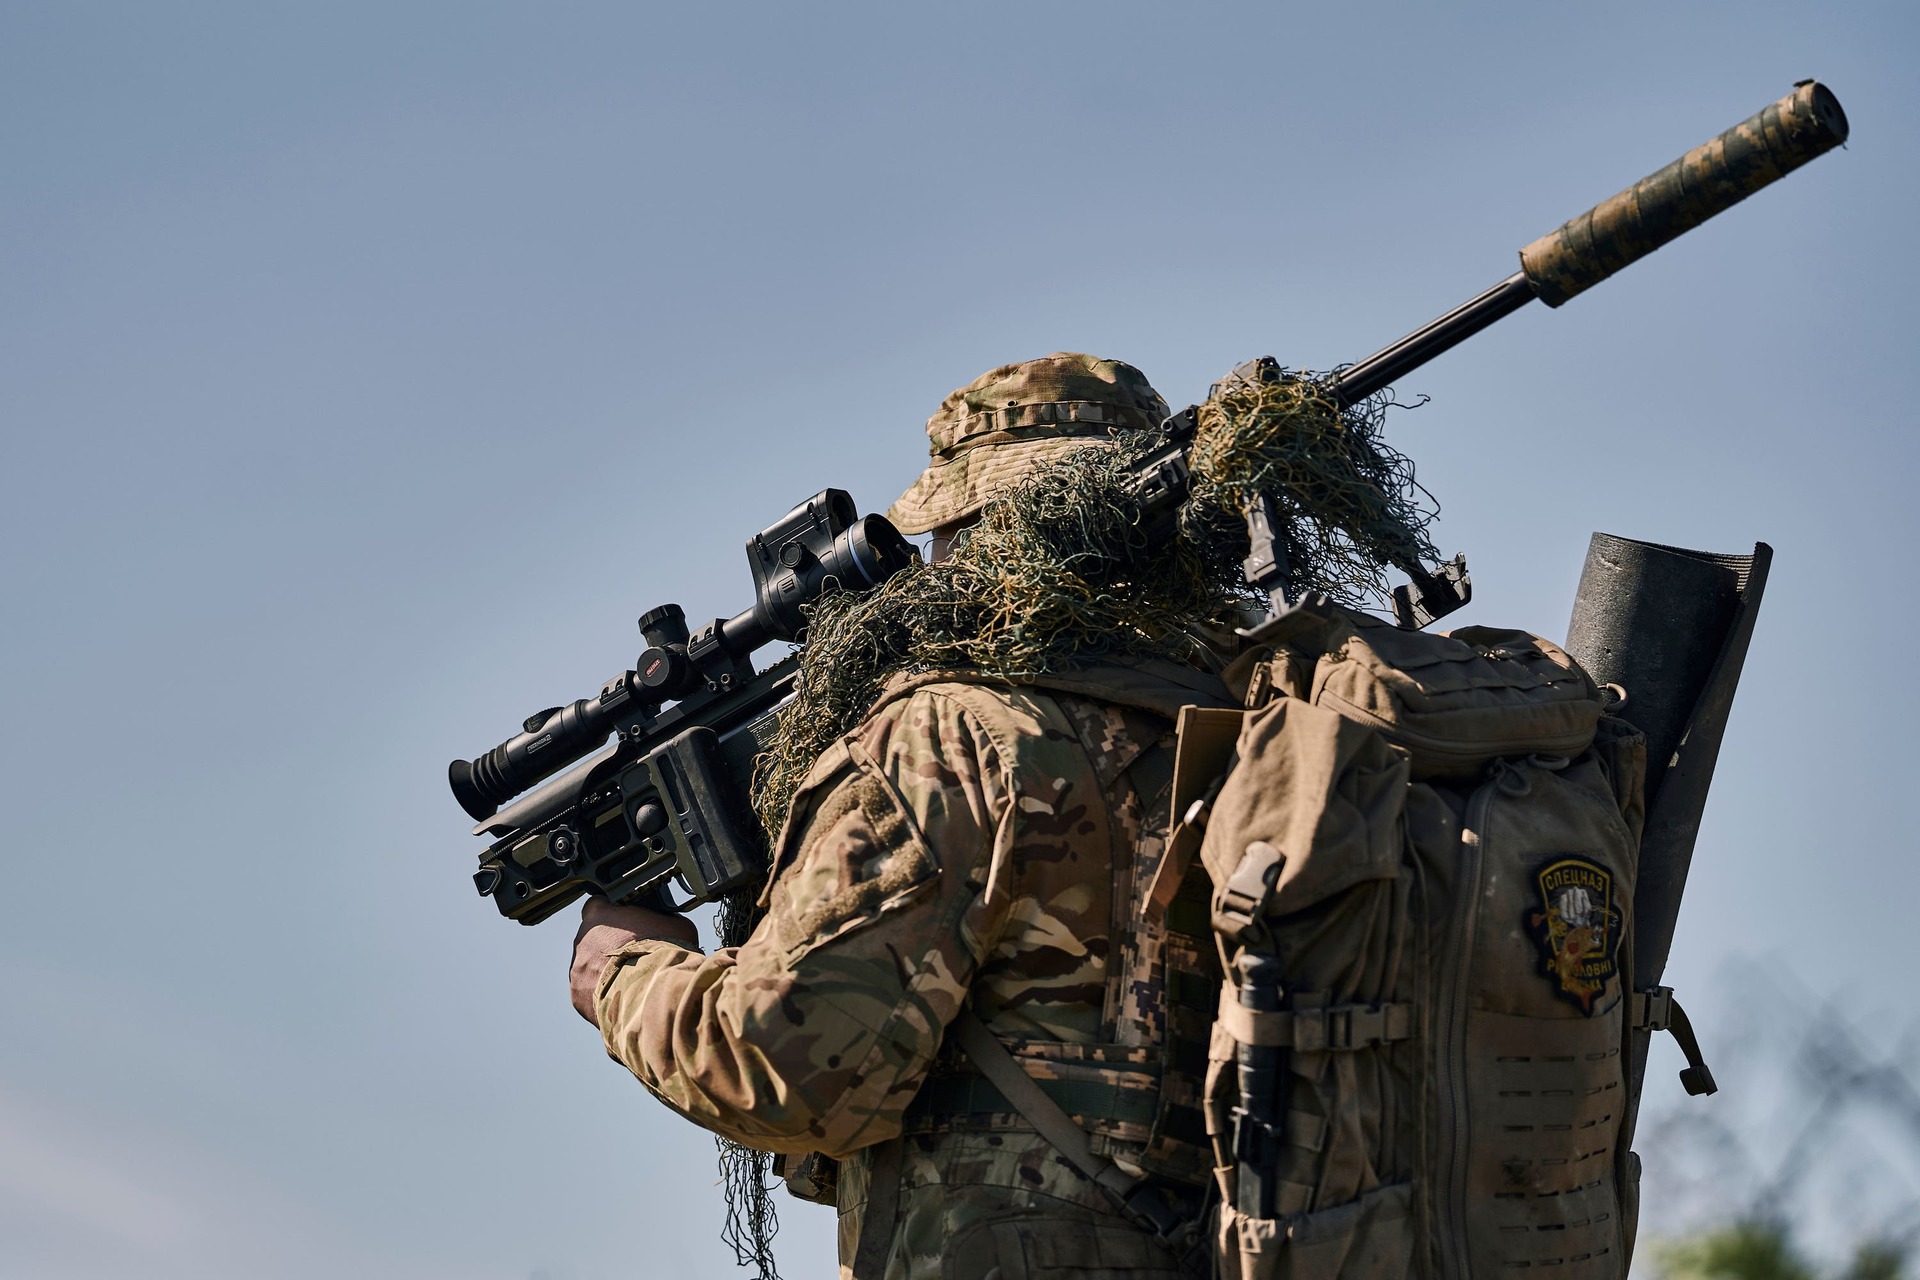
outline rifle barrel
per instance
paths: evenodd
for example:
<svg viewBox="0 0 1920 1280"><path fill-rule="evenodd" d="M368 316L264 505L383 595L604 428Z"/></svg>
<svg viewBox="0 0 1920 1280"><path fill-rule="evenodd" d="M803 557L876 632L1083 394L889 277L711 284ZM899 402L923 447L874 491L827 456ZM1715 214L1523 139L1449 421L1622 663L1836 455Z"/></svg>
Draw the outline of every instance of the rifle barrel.
<svg viewBox="0 0 1920 1280"><path fill-rule="evenodd" d="M1381 390L1406 373L1422 365L1535 299L1535 295L1525 273L1517 272L1472 299L1342 372L1335 383L1334 394L1343 405L1353 404Z"/></svg>

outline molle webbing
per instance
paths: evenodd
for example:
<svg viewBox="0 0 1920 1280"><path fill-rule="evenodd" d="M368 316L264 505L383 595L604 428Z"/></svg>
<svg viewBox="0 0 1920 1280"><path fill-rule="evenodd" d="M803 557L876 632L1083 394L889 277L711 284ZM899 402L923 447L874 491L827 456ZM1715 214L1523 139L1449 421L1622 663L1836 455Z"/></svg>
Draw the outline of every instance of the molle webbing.
<svg viewBox="0 0 1920 1280"><path fill-rule="evenodd" d="M1213 1019L1222 985L1213 975L1170 966L1165 971L1166 1040L1160 1067L1137 1063L1141 1049L1122 1046L1074 1046L1066 1069L1095 1067L1110 1073L1108 1080L1040 1079L1035 1083L1079 1125L1095 1134L1134 1145L1146 1140L1155 1153L1170 1145L1189 1147L1198 1161L1207 1149L1203 1112L1163 1087L1163 1072L1190 1078L1196 1088L1205 1071ZM1031 1124L991 1081L973 1072L952 1072L930 1077L906 1112L904 1133L914 1134L957 1128L1032 1128ZM1211 952L1207 879L1196 866L1167 912L1166 928L1195 942L1202 956ZM1025 1057L1023 1067L1055 1070L1060 1060L1049 1055ZM1204 1176L1204 1164L1191 1170L1161 1169L1170 1176ZM1137 785L1144 770L1128 770Z"/></svg>
<svg viewBox="0 0 1920 1280"><path fill-rule="evenodd" d="M1287 1048L1302 1052L1360 1050L1411 1038L1415 1027L1414 1006L1405 1002L1380 1005L1346 1005L1314 1009L1263 1011L1241 1006L1234 991L1221 991L1217 1026L1222 1036L1240 1044Z"/></svg>
<svg viewBox="0 0 1920 1280"><path fill-rule="evenodd" d="M1195 871L1190 871L1177 896L1168 907L1165 918L1166 927L1170 933L1178 933L1205 942L1208 947L1212 947L1210 893L1209 884L1202 873L1196 876ZM1211 980L1217 989L1219 982L1216 978Z"/></svg>
<svg viewBox="0 0 1920 1280"><path fill-rule="evenodd" d="M1170 967L1166 973L1166 1005L1169 1023L1167 1054L1171 1070L1188 1073L1196 1078L1204 1075L1211 1032L1203 1030L1212 1020L1220 998L1222 984L1215 978Z"/></svg>
<svg viewBox="0 0 1920 1280"><path fill-rule="evenodd" d="M963 1006L949 1030L965 1056L1006 1095L1034 1130L1055 1148L1059 1156L1108 1195L1123 1214L1170 1246L1178 1249L1197 1242L1199 1223L1191 1208L1167 1196L1158 1186L1125 1170L1092 1149L1083 1127L1075 1123L1025 1070L971 1009Z"/></svg>
<svg viewBox="0 0 1920 1280"><path fill-rule="evenodd" d="M1141 1049L1123 1046L1071 1045L1072 1057L1065 1059L1031 1054L1016 1059L1028 1074L1054 1072L1054 1078L1035 1078L1035 1084L1060 1108L1091 1133L1138 1147L1151 1136L1199 1148L1205 1141L1204 1120L1199 1109L1174 1103L1163 1093L1160 1067L1139 1061ZM988 1078L964 1067L929 1078L904 1114L903 1132L913 1134L962 1129L1031 1129L1030 1119ZM1205 1044L1181 1052L1195 1074L1205 1068ZM1060 1078L1070 1072L1079 1075L1092 1069L1106 1078Z"/></svg>
<svg viewBox="0 0 1920 1280"><path fill-rule="evenodd" d="M1163 920L1169 941L1164 950L1162 995L1165 1015L1164 1072L1152 1134L1146 1155L1147 1167L1168 1176L1206 1180L1212 1163L1202 1104L1214 1014L1223 988L1219 976L1180 962L1179 957L1192 956L1207 964L1214 956L1209 907L1210 882L1197 864L1189 869Z"/></svg>

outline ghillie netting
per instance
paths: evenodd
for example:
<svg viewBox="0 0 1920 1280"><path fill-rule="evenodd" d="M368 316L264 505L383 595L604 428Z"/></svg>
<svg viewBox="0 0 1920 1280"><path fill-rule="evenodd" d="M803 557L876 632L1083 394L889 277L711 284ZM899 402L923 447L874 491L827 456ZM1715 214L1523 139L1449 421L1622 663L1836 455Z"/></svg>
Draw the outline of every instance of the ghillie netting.
<svg viewBox="0 0 1920 1280"><path fill-rule="evenodd" d="M1284 372L1277 382L1229 377L1199 407L1199 426L1188 456L1195 482L1181 528L1189 538L1226 538L1237 556L1245 554L1244 503L1262 490L1273 495L1280 512L1290 566L1289 596L1312 590L1358 608L1389 604L1388 569L1430 564L1440 557L1426 534L1438 510L1430 495L1415 482L1412 460L1386 446L1379 433L1388 408L1401 407L1387 390L1341 412L1330 391L1331 376Z"/></svg>
<svg viewBox="0 0 1920 1280"><path fill-rule="evenodd" d="M1411 462L1382 443L1379 427L1392 400L1386 393L1342 410L1330 394L1330 375L1284 372L1277 382L1230 378L1202 405L1189 461L1194 481L1188 502L1170 520L1147 517L1134 491L1129 465L1161 442L1158 432L1131 432L1049 462L990 504L942 564L915 564L867 594L831 593L813 607L795 692L759 762L752 790L756 812L770 836L779 831L798 783L823 750L863 720L887 680L898 673L965 668L1017 680L1118 658L1192 658L1199 643L1188 628L1267 600L1246 586L1241 563L1249 550L1243 508L1255 492L1274 494L1289 557L1289 597L1311 589L1358 608L1387 602L1387 570L1438 559L1425 533L1438 510L1414 480ZM765 1155L722 1140L722 1175L729 1207L726 1237L740 1262L775 1280L770 1240L776 1225ZM750 892L722 904L718 925L722 945L740 945L759 918Z"/></svg>
<svg viewBox="0 0 1920 1280"><path fill-rule="evenodd" d="M717 1136L720 1178L726 1202L727 1216L721 1239L733 1250L738 1266L756 1268L757 1280L780 1280L771 1243L778 1228L777 1215L772 1195L776 1185L768 1181L769 1155Z"/></svg>
<svg viewBox="0 0 1920 1280"><path fill-rule="evenodd" d="M1202 405L1189 459L1193 480L1190 498L1171 521L1148 517L1134 491L1129 466L1161 441L1158 432L1121 433L1113 443L1074 451L1041 467L987 506L943 563L912 565L867 594L830 593L813 607L794 695L758 764L753 789L756 812L769 833L778 831L799 781L826 747L862 721L888 679L899 673L965 668L1019 681L1116 658L1192 658L1197 644L1188 625L1220 618L1238 604L1267 602L1245 585L1241 561L1248 551L1243 506L1258 491L1274 495L1289 556L1291 597L1311 589L1360 608L1389 599L1388 568L1430 563L1439 557L1425 534L1438 509L1414 480L1412 463L1379 438L1390 392L1341 410L1330 391L1331 375L1283 372L1276 382L1231 377Z"/></svg>
<svg viewBox="0 0 1920 1280"><path fill-rule="evenodd" d="M757 1280L780 1280L771 1244L779 1225L773 1193L778 1184L769 1180L771 1155L717 1136L720 1181L727 1212L721 1239L733 1250L738 1266L756 1268ZM750 888L723 897L718 904L715 925L721 947L735 947L744 943L764 913L754 905L758 890Z"/></svg>

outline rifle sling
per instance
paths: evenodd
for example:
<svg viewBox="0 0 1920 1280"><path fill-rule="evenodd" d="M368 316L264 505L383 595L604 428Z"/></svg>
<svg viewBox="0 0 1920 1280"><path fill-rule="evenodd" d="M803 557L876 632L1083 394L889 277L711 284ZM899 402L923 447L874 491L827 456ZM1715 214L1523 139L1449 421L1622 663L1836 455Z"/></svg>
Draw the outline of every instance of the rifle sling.
<svg viewBox="0 0 1920 1280"><path fill-rule="evenodd" d="M868 1194L852 1271L855 1277L876 1280L885 1275L889 1249L897 1222L900 1186L904 1162L904 1139L896 1138L880 1143L874 1148L870 1164Z"/></svg>
<svg viewBox="0 0 1920 1280"><path fill-rule="evenodd" d="M1173 1240L1188 1224L1147 1181L1127 1174L1110 1161L1093 1152L1087 1135L1020 1065L1015 1058L969 1007L962 1008L949 1028L962 1051L1042 1138L1046 1139L1080 1173L1101 1188L1126 1217L1165 1240Z"/></svg>
<svg viewBox="0 0 1920 1280"><path fill-rule="evenodd" d="M1152 1126L1159 1112L1159 1079L1144 1073L1136 1083L1111 1083L1103 1081L1059 1080L1037 1082L1039 1088L1067 1114L1091 1122L1096 1131L1107 1125ZM980 1075L961 1075L928 1080L907 1111L909 1131L919 1124L981 1117L1006 1116L1019 1110L992 1081Z"/></svg>

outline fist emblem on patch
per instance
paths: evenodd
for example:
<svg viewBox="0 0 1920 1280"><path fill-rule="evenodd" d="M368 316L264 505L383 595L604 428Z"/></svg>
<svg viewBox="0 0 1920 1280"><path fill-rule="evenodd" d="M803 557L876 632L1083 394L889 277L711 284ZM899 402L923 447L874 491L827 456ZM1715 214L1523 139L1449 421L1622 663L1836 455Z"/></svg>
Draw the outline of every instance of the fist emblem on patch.
<svg viewBox="0 0 1920 1280"><path fill-rule="evenodd" d="M1590 1017L1609 979L1616 973L1621 919L1613 901L1613 876L1606 868L1586 858L1564 857L1549 863L1536 874L1541 906L1528 914L1527 927L1539 947L1543 975L1552 981L1557 994L1577 1005Z"/></svg>

